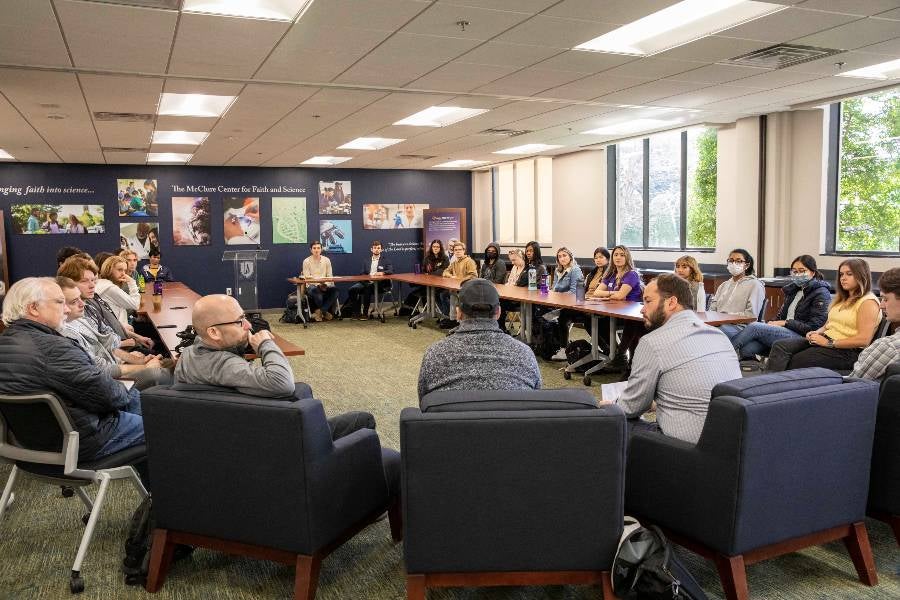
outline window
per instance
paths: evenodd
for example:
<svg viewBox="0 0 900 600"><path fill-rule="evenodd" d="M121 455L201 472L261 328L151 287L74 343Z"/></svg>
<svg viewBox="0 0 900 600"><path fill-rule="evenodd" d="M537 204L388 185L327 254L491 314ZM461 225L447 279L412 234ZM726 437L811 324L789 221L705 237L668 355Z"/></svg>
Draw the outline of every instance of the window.
<svg viewBox="0 0 900 600"><path fill-rule="evenodd" d="M501 165L492 169L493 179L494 239L500 244L523 245L534 239L545 245L552 243L552 159L548 157L540 157Z"/></svg>
<svg viewBox="0 0 900 600"><path fill-rule="evenodd" d="M625 141L608 148L610 181L608 193L612 205L609 237L611 242L635 248L656 249L695 249L715 247L716 218L716 172L717 138L716 129L693 128L685 131L668 132L643 139Z"/></svg>
<svg viewBox="0 0 900 600"><path fill-rule="evenodd" d="M875 94L853 98L831 106L829 125L829 158L826 223L826 251L832 253L880 255L900 255L900 87Z"/></svg>

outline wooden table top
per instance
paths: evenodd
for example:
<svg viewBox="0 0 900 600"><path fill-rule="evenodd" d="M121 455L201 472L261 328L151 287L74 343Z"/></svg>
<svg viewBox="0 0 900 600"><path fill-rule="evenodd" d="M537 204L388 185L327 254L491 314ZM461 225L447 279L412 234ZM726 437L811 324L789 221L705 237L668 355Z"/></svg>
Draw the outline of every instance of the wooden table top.
<svg viewBox="0 0 900 600"><path fill-rule="evenodd" d="M314 284L332 282L347 282L370 281L393 278L389 275L383 274L371 275L365 274L355 275L324 277L317 278L307 277L293 277L287 278L287 281L295 285L308 284Z"/></svg>
<svg viewBox="0 0 900 600"><path fill-rule="evenodd" d="M192 306L201 296L181 282L164 282L161 306L158 310L153 305L152 285L147 285L142 297L139 312L147 317L154 326L167 349L174 354L173 349L182 341L176 334L192 324ZM305 351L283 338L273 333L275 340L278 345L287 356L303 355Z"/></svg>

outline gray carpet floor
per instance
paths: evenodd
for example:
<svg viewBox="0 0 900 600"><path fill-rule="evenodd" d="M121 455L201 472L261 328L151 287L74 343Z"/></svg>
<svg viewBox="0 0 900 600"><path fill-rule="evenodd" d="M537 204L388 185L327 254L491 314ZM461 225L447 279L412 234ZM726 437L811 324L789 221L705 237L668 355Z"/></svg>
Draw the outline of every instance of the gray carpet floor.
<svg viewBox="0 0 900 600"><path fill-rule="evenodd" d="M305 330L299 325L282 325L274 314L267 316L276 331L304 348L307 355L290 359L297 379L309 382L330 415L353 409L366 409L375 415L383 445L399 448L398 415L403 407L417 405L416 388L418 368L424 348L445 334L429 326L411 331L402 320L388 319L388 323L347 321L316 324ZM84 509L76 498L61 498L58 489L24 479L16 487L17 500L0 526L0 599L56 599L69 597L68 575L82 531L80 517ZM884 524L870 519L867 523L881 584L871 589L857 582L853 566L841 543L828 544L750 566L747 574L753 599L877 599L900 598L900 550ZM340 548L323 563L317 597L322 600L355 599L394 600L406 598L401 545L391 544L387 520L374 524ZM157 599L220 599L290 598L294 569L272 563L232 557L199 549L191 558L175 565ZM84 567L85 599L151 598L143 589L125 586L120 569L125 532L131 515L140 500L130 484L113 484ZM600 598L599 589L573 586L436 590L429 596L434 599L575 599ZM722 598L722 591L713 565L690 552L679 552L711 598ZM557 364L541 362L545 387L583 387L579 380L564 381ZM5 481L10 468L0 464L0 480ZM597 381L591 390L599 396Z"/></svg>

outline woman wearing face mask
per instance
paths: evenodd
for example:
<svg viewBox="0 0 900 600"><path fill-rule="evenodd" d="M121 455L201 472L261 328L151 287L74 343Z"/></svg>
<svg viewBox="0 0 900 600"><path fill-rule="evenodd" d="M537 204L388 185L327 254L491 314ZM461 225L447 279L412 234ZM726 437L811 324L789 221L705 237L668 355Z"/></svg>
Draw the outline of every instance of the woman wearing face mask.
<svg viewBox="0 0 900 600"><path fill-rule="evenodd" d="M501 251L499 246L495 243L489 243L485 249L484 254L484 259L481 266L479 277L489 280L495 283L504 284L507 278L507 268L506 263L500 256Z"/></svg>
<svg viewBox="0 0 900 600"><path fill-rule="evenodd" d="M719 286L710 304L709 310L731 314L758 317L764 301L765 295L764 287L754 274L754 260L747 250L739 248L732 250L729 254L726 265L731 278ZM745 325L726 324L721 326L720 330L732 339L745 328Z"/></svg>
<svg viewBox="0 0 900 600"><path fill-rule="evenodd" d="M827 320L830 292L827 284L818 270L815 259L809 255L800 255L791 264L791 282L782 288L785 298L785 302L775 320L766 323L758 322L751 323L733 338L732 342L740 360L752 359L756 355L767 356L773 344L780 339L796 338L801 339L809 332L822 326Z"/></svg>

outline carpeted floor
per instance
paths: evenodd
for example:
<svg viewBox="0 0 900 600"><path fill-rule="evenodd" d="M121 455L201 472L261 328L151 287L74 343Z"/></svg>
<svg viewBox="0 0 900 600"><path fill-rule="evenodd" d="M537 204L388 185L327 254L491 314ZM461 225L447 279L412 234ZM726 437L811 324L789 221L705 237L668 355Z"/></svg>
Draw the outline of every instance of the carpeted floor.
<svg viewBox="0 0 900 600"><path fill-rule="evenodd" d="M330 415L352 409L366 409L375 414L383 445L399 448L398 417L401 408L416 405L416 380L422 351L444 333L430 327L409 330L404 321L389 319L387 323L345 321L316 324L305 330L299 325L279 325L275 314L267 315L275 330L307 350L307 355L291 359L296 378L310 383ZM56 599L69 597L68 575L82 530L82 507L77 498L63 499L57 489L23 479L16 488L16 502L0 526L0 599ZM858 582L850 559L840 542L810 549L748 567L748 578L753 599L875 599L900 598L900 551L884 523L867 521L881 584L869 589ZM324 600L401 600L405 594L401 545L391 544L387 520L373 525L333 553L323 564L317 598ZM236 558L199 549L190 559L176 565L156 599L223 599L290 598L294 569L268 562ZM120 569L125 531L139 496L127 485L113 485L83 569L86 587L84 599L151 598L142 588L125 587ZM567 587L438 590L430 593L432 599L587 599L601 596L597 588ZM680 553L711 598L723 597L713 565L688 552ZM545 387L583 387L579 380L565 381L555 364L542 363ZM0 464L0 479L5 482L10 468ZM597 381L591 390L599 395Z"/></svg>

